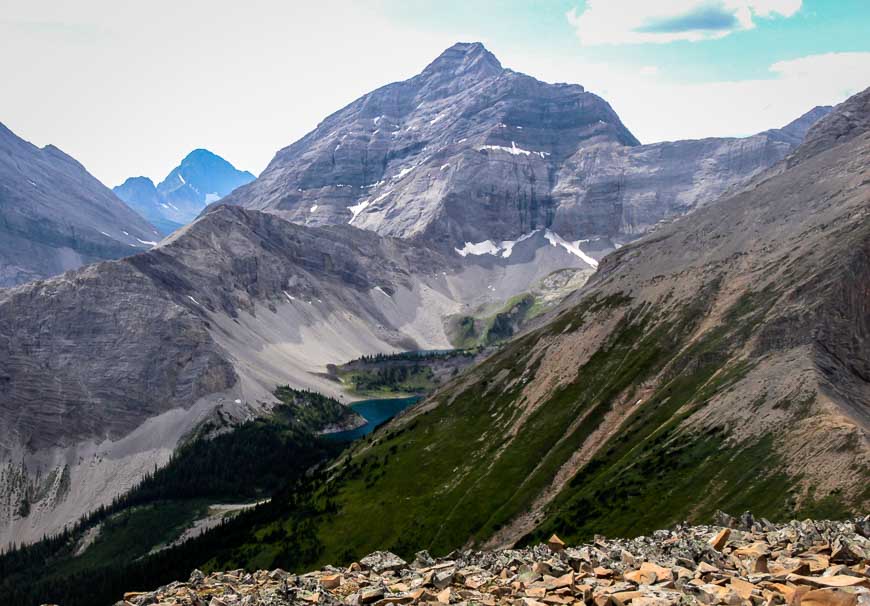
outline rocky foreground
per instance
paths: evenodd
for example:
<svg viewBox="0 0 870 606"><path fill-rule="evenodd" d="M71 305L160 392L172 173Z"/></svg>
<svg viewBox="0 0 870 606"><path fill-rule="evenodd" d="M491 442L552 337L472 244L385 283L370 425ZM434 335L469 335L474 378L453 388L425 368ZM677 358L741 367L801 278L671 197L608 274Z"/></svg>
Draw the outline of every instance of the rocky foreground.
<svg viewBox="0 0 870 606"><path fill-rule="evenodd" d="M666 606L672 604L826 606L870 606L870 515L847 522L799 520L780 526L745 514L739 520L722 514L718 526L682 526L629 540L597 538L592 544L569 547L554 535L545 546L497 551L456 551L443 558L433 558L424 550L410 564L390 552L376 552L345 568L331 567L299 576L282 570L248 572L241 570L209 574L194 570L188 582L174 582L155 591L127 593L115 606L246 606L321 605L463 604L526 606L588 605L593 606Z"/></svg>

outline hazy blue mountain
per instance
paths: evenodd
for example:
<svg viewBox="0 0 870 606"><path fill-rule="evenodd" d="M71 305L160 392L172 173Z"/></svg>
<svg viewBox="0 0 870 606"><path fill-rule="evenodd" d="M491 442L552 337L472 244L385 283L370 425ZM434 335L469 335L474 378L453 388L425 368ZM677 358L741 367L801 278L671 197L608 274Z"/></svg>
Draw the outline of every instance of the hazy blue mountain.
<svg viewBox="0 0 870 606"><path fill-rule="evenodd" d="M202 211L205 206L220 199L238 187L253 181L255 177L249 172L239 170L219 156L205 149L195 149L156 186L148 177L130 177L123 184L114 188L114 192L131 207L166 234L191 221Z"/></svg>
<svg viewBox="0 0 870 606"><path fill-rule="evenodd" d="M163 234L168 235L184 224L167 219L162 211L163 207L169 206L163 201L154 184L148 177L129 177L123 184L112 189L116 195L120 198L132 209L145 218Z"/></svg>

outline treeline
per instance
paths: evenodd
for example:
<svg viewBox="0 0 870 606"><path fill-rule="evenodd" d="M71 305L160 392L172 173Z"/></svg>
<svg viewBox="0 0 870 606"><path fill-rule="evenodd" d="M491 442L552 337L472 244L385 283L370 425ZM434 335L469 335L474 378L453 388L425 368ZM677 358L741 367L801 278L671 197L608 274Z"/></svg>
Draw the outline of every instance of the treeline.
<svg viewBox="0 0 870 606"><path fill-rule="evenodd" d="M314 433L326 426L340 422L351 413L345 405L333 398L314 391L294 389L288 386L279 386L273 394L284 404L276 409L273 416L280 421L296 427L298 430Z"/></svg>
<svg viewBox="0 0 870 606"><path fill-rule="evenodd" d="M285 505L295 502L286 487L306 484L305 474L319 464L337 455L342 448L341 444L318 439L309 428L315 415L322 412L326 422L334 422L336 416L347 414L346 408L336 401L321 395L280 387L276 394L286 404L279 407L271 418L250 421L228 432L209 439L200 438L178 449L166 466L148 473L134 489L92 512L72 527L36 543L11 550L0 556L0 604L60 603L65 605L110 603L119 596L118 591L159 584L166 574L202 564L202 554L212 551L188 552L186 545L136 563L109 563L103 568L67 575L51 573L73 557L75 547L83 532L115 514L137 506L173 500L202 499L234 501L251 500L278 494ZM232 524L218 534L231 537ZM312 549L310 545L295 544L294 548ZM291 542L303 540L300 536L286 539ZM106 600L88 599L96 596L105 596Z"/></svg>
<svg viewBox="0 0 870 606"><path fill-rule="evenodd" d="M354 374L352 379L355 390L359 392L386 389L398 391L421 392L425 391L426 385L406 385L407 382L417 380L430 381L435 377L431 368L417 364L411 366L403 365L382 367L375 371L368 371Z"/></svg>
<svg viewBox="0 0 870 606"><path fill-rule="evenodd" d="M0 603L27 606L45 603L57 603L66 606L108 606L121 598L125 591L153 589L175 580L185 580L193 568L235 569L243 564L238 558L242 546L252 540L250 529L282 519L282 523L262 539L278 548L272 566L290 570L303 567L316 560L322 551L313 521L336 510L335 504L328 498L318 505L313 497L315 489L324 482L320 473L309 476L302 476L274 495L271 502L241 513L213 530L179 546L132 562L112 563L96 568L61 576L52 576L50 558L25 571L2 577L0 584Z"/></svg>
<svg viewBox="0 0 870 606"><path fill-rule="evenodd" d="M478 354L482 350L482 346L473 348L446 350L419 350L389 354L380 353L380 354L365 355L353 360L345 365L346 367L358 362L369 363L378 363L394 361L413 361L421 359L448 359L460 356L465 357L470 357Z"/></svg>

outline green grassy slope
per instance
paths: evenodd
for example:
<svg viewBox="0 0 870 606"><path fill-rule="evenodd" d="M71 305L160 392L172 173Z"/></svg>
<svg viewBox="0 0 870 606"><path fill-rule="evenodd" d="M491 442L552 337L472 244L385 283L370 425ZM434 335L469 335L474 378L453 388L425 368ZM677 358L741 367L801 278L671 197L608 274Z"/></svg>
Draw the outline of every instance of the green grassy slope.
<svg viewBox="0 0 870 606"><path fill-rule="evenodd" d="M750 364L733 356L750 336L775 297L747 295L736 302L721 324L705 332L702 339L690 341L718 284L714 281L703 289L706 296L677 316L664 316L651 306L639 305L622 295L587 299L545 327L510 344L415 412L375 433L335 465L331 482L312 490L308 512L320 512L303 520L291 514L257 527L233 557L212 559L210 567L266 566L288 558L299 567L350 561L376 549L389 549L407 557L423 547L442 554L471 542L480 544L529 507L571 455L578 450L616 404L636 399L636 389L656 376L661 378L636 412L625 419L617 432L580 471L547 509L540 530L525 540L535 540L554 529L570 540L585 539L600 531L613 535L634 535L686 520L707 521L716 509L751 510L776 520L806 513L819 504L806 500L799 509L791 491L800 479L782 473L770 436L750 443L733 443L726 426L696 434L680 428L681 421L704 407L710 396L730 388L750 371ZM523 407L521 393L526 380L538 371L534 344L603 320L613 314L621 318L607 340L578 370L576 378L551 393L530 413ZM293 558L271 537L291 534L304 522L305 531L316 536L316 557L309 560ZM823 503L830 515L845 515L853 505L830 494ZM523 417L522 430L513 435L511 429Z"/></svg>

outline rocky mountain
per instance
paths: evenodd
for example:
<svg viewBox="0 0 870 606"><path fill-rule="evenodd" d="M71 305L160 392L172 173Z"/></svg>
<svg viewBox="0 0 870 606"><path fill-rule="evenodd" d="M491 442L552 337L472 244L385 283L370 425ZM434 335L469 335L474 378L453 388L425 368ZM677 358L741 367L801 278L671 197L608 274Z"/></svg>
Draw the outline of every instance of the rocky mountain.
<svg viewBox="0 0 870 606"><path fill-rule="evenodd" d="M243 540L237 527L230 561L243 566L273 555L296 567L348 560L382 548L409 558L418 548L440 553L476 545L495 548L543 540L554 532L573 542L602 535L634 536L685 520L710 519L717 509L747 510L769 519L823 515L840 517L866 511L870 503L870 297L870 88L845 102L811 128L798 151L733 194L671 223L605 257L596 274L538 329L530 330L376 432L333 465L326 480L301 505L298 498L250 523ZM267 529L303 523L311 538L305 556L282 550L280 538L266 539Z"/></svg>
<svg viewBox="0 0 870 606"><path fill-rule="evenodd" d="M629 146L599 144L584 147L565 162L554 190L556 200L580 202L572 207L569 203L552 229L567 233L574 225L579 238L601 238L601 246L629 241L647 232L660 222L676 218L716 200L727 192L736 190L753 177L781 160L801 143L807 131L817 120L831 112L831 107L817 107L780 129L772 129L746 138L712 138Z"/></svg>
<svg viewBox="0 0 870 606"><path fill-rule="evenodd" d="M531 241L518 243L507 257L487 258L442 254L434 250L345 225L311 228L292 224L274 215L220 204L146 253L113 262L97 264L44 281L1 292L0 299L0 435L4 436L0 458L0 542L33 540L119 495L155 466L164 464L179 441L203 423L230 425L264 413L274 404L274 387L285 384L351 400L341 385L326 373L328 366L373 353L451 348L447 318L495 306L545 280L553 265L588 273L588 265L561 245L530 246ZM26 495L27 516L20 513Z"/></svg>
<svg viewBox="0 0 870 606"><path fill-rule="evenodd" d="M680 215L742 183L792 151L808 127L829 109L819 107L787 126L743 139L712 139L641 145L604 100L578 85L549 84L505 68L480 43L458 43L447 50L415 77L376 89L325 119L313 132L278 152L259 179L231 194L225 201L275 213L306 226L347 223L387 235L436 243L446 250L476 244L480 250L546 230L594 257L642 234L659 221Z"/></svg>
<svg viewBox="0 0 870 606"><path fill-rule="evenodd" d="M773 137L785 140L795 146L801 145L807 133L814 124L827 115L833 110L833 106L817 106L800 117L780 129L774 129L767 131L761 134L769 134Z"/></svg>
<svg viewBox="0 0 870 606"><path fill-rule="evenodd" d="M168 235L182 227L183 223L178 222L167 219L163 211L168 211L172 210L160 195L151 179L141 176L128 178L123 184L113 188L113 192L128 206L151 223L164 235Z"/></svg>
<svg viewBox="0 0 870 606"><path fill-rule="evenodd" d="M219 200L240 186L253 181L255 177L249 172L238 170L224 159L205 149L197 149L190 153L156 187L148 177L130 177L122 184L112 189L116 195L167 235L196 218L207 205Z"/></svg>
<svg viewBox="0 0 870 606"><path fill-rule="evenodd" d="M160 237L157 231L142 218L126 206L74 159L52 145L39 148L19 137L0 123L0 287L7 287L50 276L100 260L122 257L151 247Z"/></svg>

